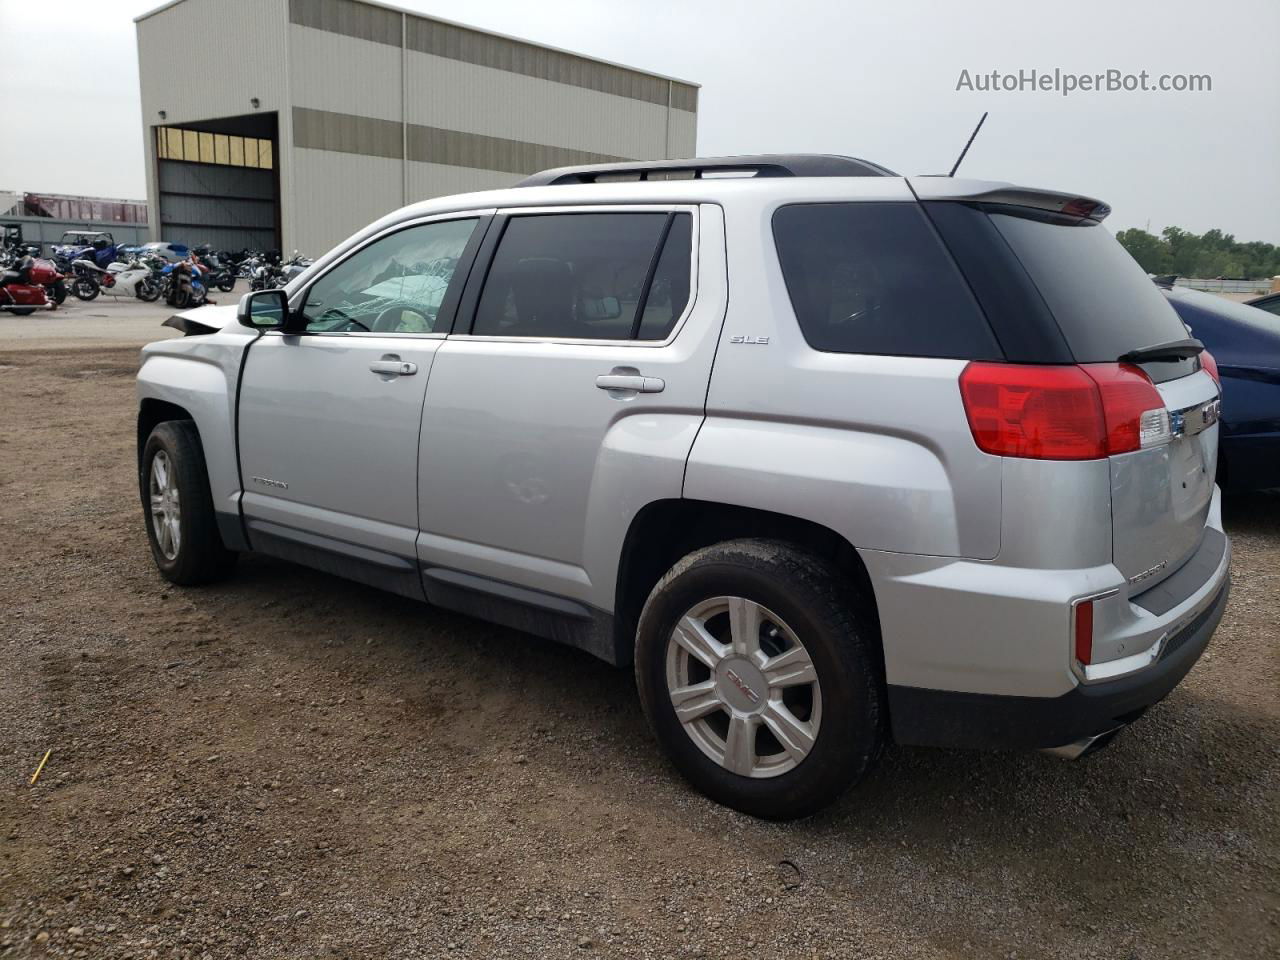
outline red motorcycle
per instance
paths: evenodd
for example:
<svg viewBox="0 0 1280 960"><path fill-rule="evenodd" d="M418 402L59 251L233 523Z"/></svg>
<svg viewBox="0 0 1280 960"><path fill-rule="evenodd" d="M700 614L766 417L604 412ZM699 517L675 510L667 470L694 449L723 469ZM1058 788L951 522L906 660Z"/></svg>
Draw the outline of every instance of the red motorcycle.
<svg viewBox="0 0 1280 960"><path fill-rule="evenodd" d="M46 286L56 285L61 278L55 266L49 261L28 256L16 263L14 267L0 272L0 311L7 311L17 315L29 315L39 308L56 309L58 304L47 295Z"/></svg>

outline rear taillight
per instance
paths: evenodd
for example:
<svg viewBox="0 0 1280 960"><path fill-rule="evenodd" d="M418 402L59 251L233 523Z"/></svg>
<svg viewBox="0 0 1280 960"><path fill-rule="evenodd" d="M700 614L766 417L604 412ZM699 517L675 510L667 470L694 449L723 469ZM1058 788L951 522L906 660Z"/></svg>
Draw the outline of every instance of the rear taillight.
<svg viewBox="0 0 1280 960"><path fill-rule="evenodd" d="M974 439L979 448L995 455L1046 460L1088 460L1135 450L1167 441L1170 436L1169 416L1158 390L1141 369L1130 364L1110 363L1062 366L1047 366L971 362L960 375L961 395Z"/></svg>
<svg viewBox="0 0 1280 960"><path fill-rule="evenodd" d="M1093 632L1093 600L1084 600L1075 604L1074 637L1074 650L1076 660L1085 665L1091 665Z"/></svg>
<svg viewBox="0 0 1280 960"><path fill-rule="evenodd" d="M1221 392L1221 379L1216 360L1212 354L1207 350L1203 350L1199 355L1201 368L1213 378Z"/></svg>

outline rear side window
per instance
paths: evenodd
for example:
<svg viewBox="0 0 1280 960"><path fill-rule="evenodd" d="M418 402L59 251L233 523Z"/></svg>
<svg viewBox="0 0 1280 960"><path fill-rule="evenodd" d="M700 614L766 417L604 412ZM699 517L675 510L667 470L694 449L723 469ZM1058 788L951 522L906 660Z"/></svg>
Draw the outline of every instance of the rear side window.
<svg viewBox="0 0 1280 960"><path fill-rule="evenodd" d="M996 360L1002 355L985 319L958 270L917 204L893 202L861 202L789 205L780 208L772 218L775 243L790 298L805 339L814 349L828 352Z"/></svg>
<svg viewBox="0 0 1280 960"><path fill-rule="evenodd" d="M691 230L690 214L654 212L536 214L511 217L497 247L479 301L472 330L475 335L617 340L665 339L688 303Z"/></svg>
<svg viewBox="0 0 1280 960"><path fill-rule="evenodd" d="M1073 221L1004 213L989 211L990 219L1021 262L1052 313L1077 362L1112 362L1131 350L1186 338L1188 332L1158 289L1106 228L1091 220Z"/></svg>

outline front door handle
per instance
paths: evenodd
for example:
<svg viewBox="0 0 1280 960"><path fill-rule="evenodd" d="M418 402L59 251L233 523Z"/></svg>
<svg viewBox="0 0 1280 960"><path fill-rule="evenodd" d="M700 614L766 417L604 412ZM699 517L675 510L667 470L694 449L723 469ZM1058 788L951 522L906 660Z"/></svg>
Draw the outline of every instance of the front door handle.
<svg viewBox="0 0 1280 960"><path fill-rule="evenodd" d="M410 376L416 374L418 368L415 363L393 359L383 359L370 362L369 369L373 372L381 375L400 376Z"/></svg>
<svg viewBox="0 0 1280 960"><path fill-rule="evenodd" d="M659 393L665 389L665 383L663 379L634 375L609 374L596 377L596 386L601 389L612 391L643 393Z"/></svg>

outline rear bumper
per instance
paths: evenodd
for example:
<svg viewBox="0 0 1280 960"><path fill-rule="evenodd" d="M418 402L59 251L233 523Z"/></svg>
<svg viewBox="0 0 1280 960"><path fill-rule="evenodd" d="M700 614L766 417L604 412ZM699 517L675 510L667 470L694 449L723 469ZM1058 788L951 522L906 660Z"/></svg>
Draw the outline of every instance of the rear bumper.
<svg viewBox="0 0 1280 960"><path fill-rule="evenodd" d="M1163 699L1183 679L1203 653L1221 619L1227 603L1230 580L1224 581L1214 599L1167 640L1161 659L1141 671L1114 680L1080 685L1059 697L1029 697L947 691L889 684L888 692L894 737L901 744L994 749L1036 749L1057 747L1110 731L1133 721L1149 707Z"/></svg>

